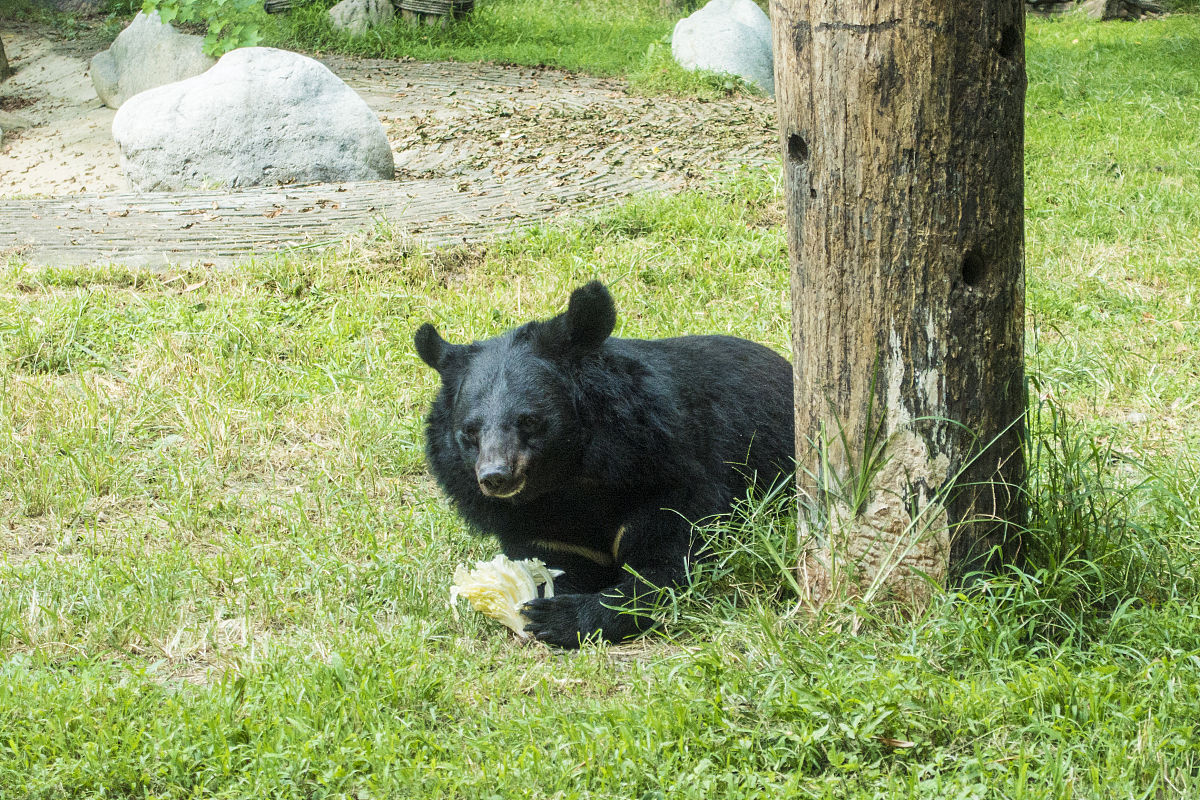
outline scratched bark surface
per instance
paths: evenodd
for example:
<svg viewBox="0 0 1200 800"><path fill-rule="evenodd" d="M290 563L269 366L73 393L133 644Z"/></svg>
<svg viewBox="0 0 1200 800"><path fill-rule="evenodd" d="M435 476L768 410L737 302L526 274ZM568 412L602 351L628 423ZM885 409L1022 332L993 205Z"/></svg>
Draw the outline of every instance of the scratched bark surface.
<svg viewBox="0 0 1200 800"><path fill-rule="evenodd" d="M1020 450L1025 400L1023 364L1023 181L1024 21L1022 0L772 0L777 94L789 221L801 524L810 601L820 604L839 591L919 601L928 594L929 582L1015 557L1018 543L1006 522L1024 518L1018 487L1025 476Z"/></svg>

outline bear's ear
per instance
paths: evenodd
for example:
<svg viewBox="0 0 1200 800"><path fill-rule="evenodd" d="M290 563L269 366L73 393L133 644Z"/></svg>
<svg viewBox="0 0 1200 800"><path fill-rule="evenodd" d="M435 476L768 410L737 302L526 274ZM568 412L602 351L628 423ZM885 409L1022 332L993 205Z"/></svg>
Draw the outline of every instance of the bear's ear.
<svg viewBox="0 0 1200 800"><path fill-rule="evenodd" d="M574 291L570 298L567 311L542 323L534 323L532 327L535 332L537 346L545 353L552 356L583 355L595 350L611 335L616 319L615 307L611 294L599 281L592 281Z"/></svg>
<svg viewBox="0 0 1200 800"><path fill-rule="evenodd" d="M574 291L570 298L567 311L543 323L535 324L538 344L546 353L560 355L581 355L594 351L609 337L615 325L616 313L612 296L603 284L594 280Z"/></svg>
<svg viewBox="0 0 1200 800"><path fill-rule="evenodd" d="M425 323L419 327L414 336L414 343L418 354L426 364L440 373L444 373L461 346L448 343L440 335L434 326L429 323Z"/></svg>
<svg viewBox="0 0 1200 800"><path fill-rule="evenodd" d="M615 304L609 291L601 282L594 280L577 289L571 295L565 318L568 335L572 346L580 350L588 351L596 349L609 337L614 328L616 320Z"/></svg>

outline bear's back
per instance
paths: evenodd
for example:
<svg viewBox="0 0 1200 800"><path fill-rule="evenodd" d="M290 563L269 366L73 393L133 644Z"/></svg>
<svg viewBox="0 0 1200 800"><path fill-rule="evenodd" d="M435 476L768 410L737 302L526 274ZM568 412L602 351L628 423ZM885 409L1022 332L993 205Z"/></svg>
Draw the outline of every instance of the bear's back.
<svg viewBox="0 0 1200 800"><path fill-rule="evenodd" d="M691 451L702 461L711 478L721 473L735 495L746 474L768 485L782 475L790 473L794 463L793 373L790 363L772 349L746 339L721 335L695 335L653 340L611 338L604 347L617 361L641 365L647 376L640 383L651 388L646 401L662 408L671 422L677 447Z"/></svg>

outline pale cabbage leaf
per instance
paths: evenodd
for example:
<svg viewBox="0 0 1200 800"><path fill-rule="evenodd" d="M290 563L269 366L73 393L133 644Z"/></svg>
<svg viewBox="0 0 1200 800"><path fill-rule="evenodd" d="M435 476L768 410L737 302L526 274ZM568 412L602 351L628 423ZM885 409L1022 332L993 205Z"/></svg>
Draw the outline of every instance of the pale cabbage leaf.
<svg viewBox="0 0 1200 800"><path fill-rule="evenodd" d="M544 597L553 597L553 579L563 574L561 570L550 569L539 559L512 560L501 553L490 561L478 561L473 571L460 564L455 570L450 593L450 602L453 609L460 597L465 598L478 611L501 622L523 638L530 636L523 630L528 621L519 611L523 604L539 596L538 587L545 583Z"/></svg>

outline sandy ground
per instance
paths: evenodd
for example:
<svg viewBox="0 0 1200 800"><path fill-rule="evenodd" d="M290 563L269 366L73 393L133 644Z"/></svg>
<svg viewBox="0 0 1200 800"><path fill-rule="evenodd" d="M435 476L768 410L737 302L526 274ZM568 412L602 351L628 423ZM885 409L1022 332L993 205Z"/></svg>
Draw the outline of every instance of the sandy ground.
<svg viewBox="0 0 1200 800"><path fill-rule="evenodd" d="M601 158L612 173L667 172L689 180L738 164L773 158L776 137L773 105L760 98L735 98L711 103L630 96L618 82L544 69L483 64L429 63L330 56L320 59L362 97L383 123L395 156L396 179L457 175L470 179L485 171L498 179L511 170L553 169L562 181L585 180L596 172L586 162ZM110 129L116 112L101 105L88 74L90 58L109 44L98 27L69 40L39 29L0 27L15 75L0 85L0 128L6 132L0 150L0 197L67 197L77 195L108 195L130 191Z"/></svg>
<svg viewBox="0 0 1200 800"><path fill-rule="evenodd" d="M0 127L5 133L0 149L0 196L27 195L65 195L122 191L128 188L120 166L118 149L111 136L111 124L115 111L104 106L96 95L87 71L91 53L86 43L56 41L25 31L1 30L6 53L16 74L0 85Z"/></svg>
<svg viewBox="0 0 1200 800"><path fill-rule="evenodd" d="M6 130L0 150L0 253L8 247L37 263L87 263L108 258L140 263L195 259L205 263L300 243L336 241L381 219L430 244L469 241L610 204L636 193L677 191L746 168L778 165L778 139L773 102L760 97L731 97L711 102L630 95L621 82L533 67L322 56L321 60L364 99L383 124L395 158L395 181L143 193L130 191L110 129L115 112L99 103L87 71L91 57L110 43L98 26L68 38L55 31L7 25L0 32L16 74L0 86L0 127Z"/></svg>

